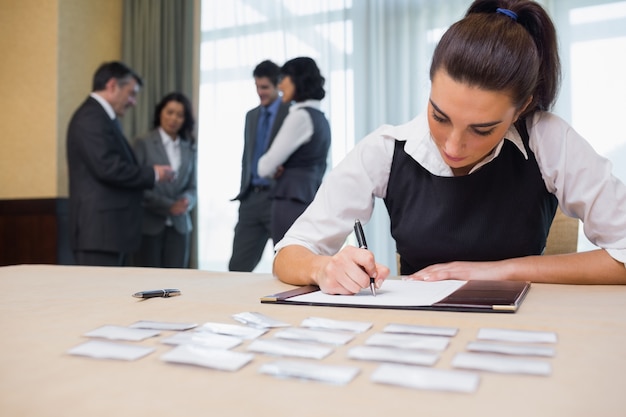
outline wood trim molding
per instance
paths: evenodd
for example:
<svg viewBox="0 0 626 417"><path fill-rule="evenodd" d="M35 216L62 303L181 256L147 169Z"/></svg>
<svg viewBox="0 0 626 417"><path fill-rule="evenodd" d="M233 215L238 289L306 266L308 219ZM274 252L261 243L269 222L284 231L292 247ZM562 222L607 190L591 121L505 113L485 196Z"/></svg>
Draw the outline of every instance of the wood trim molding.
<svg viewBox="0 0 626 417"><path fill-rule="evenodd" d="M67 236L67 198L47 198L45 199L22 199L0 200L0 266L23 264L72 264L73 262Z"/></svg>

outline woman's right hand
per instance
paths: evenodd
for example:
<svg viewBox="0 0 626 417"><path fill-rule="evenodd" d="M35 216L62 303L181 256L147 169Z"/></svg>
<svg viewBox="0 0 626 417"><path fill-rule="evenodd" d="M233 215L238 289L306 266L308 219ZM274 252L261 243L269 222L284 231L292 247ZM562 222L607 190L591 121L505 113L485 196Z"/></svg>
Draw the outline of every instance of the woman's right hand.
<svg viewBox="0 0 626 417"><path fill-rule="evenodd" d="M178 200L170 207L169 211L171 215L176 216L182 215L183 214L187 212L189 205L188 199L186 198L182 198Z"/></svg>
<svg viewBox="0 0 626 417"><path fill-rule="evenodd" d="M380 288L384 280L389 276L390 272L389 268L381 264L376 263L373 253L366 249L362 249L351 246L345 246L341 251L332 256L325 257L325 263L318 271L315 277L316 282L322 292L329 294L342 294L344 295L355 294L364 289L369 288L370 282L370 277L375 278L376 288Z"/></svg>

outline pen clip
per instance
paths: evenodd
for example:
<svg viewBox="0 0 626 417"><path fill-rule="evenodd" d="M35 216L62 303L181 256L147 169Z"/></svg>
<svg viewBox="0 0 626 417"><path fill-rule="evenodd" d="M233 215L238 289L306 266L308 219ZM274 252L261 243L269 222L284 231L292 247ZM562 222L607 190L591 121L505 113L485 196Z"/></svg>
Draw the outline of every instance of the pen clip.
<svg viewBox="0 0 626 417"><path fill-rule="evenodd" d="M355 219L354 229L355 233L359 247L359 248L364 249L368 249L367 246L363 229L361 223L359 219Z"/></svg>

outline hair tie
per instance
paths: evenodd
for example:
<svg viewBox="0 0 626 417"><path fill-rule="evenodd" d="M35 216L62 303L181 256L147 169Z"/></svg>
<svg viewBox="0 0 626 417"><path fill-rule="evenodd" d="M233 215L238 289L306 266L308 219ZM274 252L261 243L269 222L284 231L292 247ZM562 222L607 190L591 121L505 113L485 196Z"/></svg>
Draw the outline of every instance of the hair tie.
<svg viewBox="0 0 626 417"><path fill-rule="evenodd" d="M518 15L514 12L508 9L498 8L496 9L496 13L499 13L507 16L512 19L512 20L517 21L518 17Z"/></svg>

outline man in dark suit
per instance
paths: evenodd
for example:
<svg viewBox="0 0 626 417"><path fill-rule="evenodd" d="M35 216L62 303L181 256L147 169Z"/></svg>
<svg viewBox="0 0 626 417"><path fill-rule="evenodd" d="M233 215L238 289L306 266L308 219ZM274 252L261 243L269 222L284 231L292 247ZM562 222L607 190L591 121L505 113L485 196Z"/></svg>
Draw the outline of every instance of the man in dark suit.
<svg viewBox="0 0 626 417"><path fill-rule="evenodd" d="M131 69L119 62L109 62L101 65L94 74L92 93L73 115L68 128L67 139L67 156L69 172L69 203L70 243L77 265L120 266L125 265L126 255L138 249L140 241L143 190L153 187L157 181L171 181L174 172L167 165L140 166L122 131L118 118L136 103L136 96L142 84L141 78Z"/></svg>
<svg viewBox="0 0 626 417"><path fill-rule="evenodd" d="M260 105L247 112L246 117L244 136L245 141L242 162L242 171L240 192L234 200L240 200L239 217L235 230L232 254L229 264L229 271L238 271L251 272L256 267L260 260L271 232L271 211L270 188L273 184L270 180L259 177L257 170L258 161L261 156L268 148L289 111L289 103L282 103L277 86L280 67L271 61L266 60L257 65L253 72L256 87L260 100Z"/></svg>

